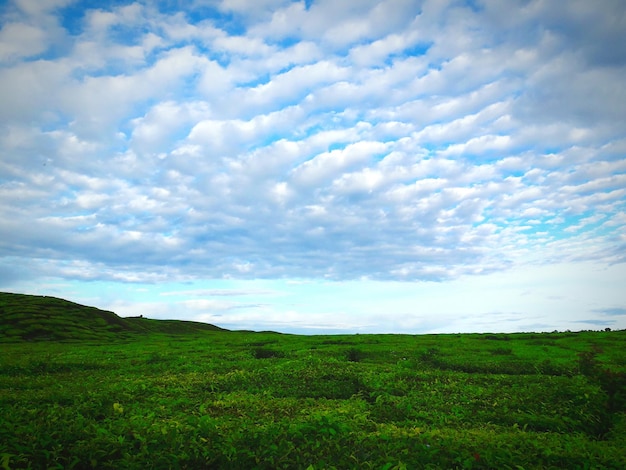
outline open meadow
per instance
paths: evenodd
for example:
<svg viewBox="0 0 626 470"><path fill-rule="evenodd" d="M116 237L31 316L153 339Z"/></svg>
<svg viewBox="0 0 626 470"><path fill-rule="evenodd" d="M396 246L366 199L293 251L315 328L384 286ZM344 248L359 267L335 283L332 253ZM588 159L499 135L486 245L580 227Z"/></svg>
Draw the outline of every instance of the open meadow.
<svg viewBox="0 0 626 470"><path fill-rule="evenodd" d="M113 314L52 298L0 295L0 467L6 469L29 468L124 469L137 468L318 469L339 468L380 469L459 468L528 469L537 468L626 468L626 331L497 334L296 336L267 332L236 332L188 322L167 322L141 318L123 319Z"/></svg>

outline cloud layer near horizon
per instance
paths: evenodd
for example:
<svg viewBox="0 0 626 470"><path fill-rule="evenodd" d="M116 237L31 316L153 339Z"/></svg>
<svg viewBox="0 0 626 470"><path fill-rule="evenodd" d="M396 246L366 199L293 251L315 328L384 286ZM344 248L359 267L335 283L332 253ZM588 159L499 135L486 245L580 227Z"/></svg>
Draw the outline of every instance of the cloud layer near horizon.
<svg viewBox="0 0 626 470"><path fill-rule="evenodd" d="M626 262L626 85L626 8L621 0L553 2L539 1L283 1L193 1L181 11L164 1L94 3L65 0L14 0L3 6L0 36L0 252L3 258L0 279L5 285L21 278L154 282L228 278L444 281L467 275L503 272L515 266L590 261L607 266Z"/></svg>

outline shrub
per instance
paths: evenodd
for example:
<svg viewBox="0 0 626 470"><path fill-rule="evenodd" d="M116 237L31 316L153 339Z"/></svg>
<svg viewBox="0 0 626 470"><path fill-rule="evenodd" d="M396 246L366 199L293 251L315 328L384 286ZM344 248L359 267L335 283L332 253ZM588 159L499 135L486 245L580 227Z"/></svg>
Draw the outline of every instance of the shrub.
<svg viewBox="0 0 626 470"><path fill-rule="evenodd" d="M599 347L595 346L590 350L581 352L577 354L578 360L579 371L582 375L589 376L594 376L597 371L599 366L599 362L597 359L597 354L602 351Z"/></svg>
<svg viewBox="0 0 626 470"><path fill-rule="evenodd" d="M257 348L253 350L253 354L256 359L279 358L284 357L284 352L265 348Z"/></svg>
<svg viewBox="0 0 626 470"><path fill-rule="evenodd" d="M364 352L356 348L350 348L346 353L346 357L349 362L359 362L363 360L365 356Z"/></svg>

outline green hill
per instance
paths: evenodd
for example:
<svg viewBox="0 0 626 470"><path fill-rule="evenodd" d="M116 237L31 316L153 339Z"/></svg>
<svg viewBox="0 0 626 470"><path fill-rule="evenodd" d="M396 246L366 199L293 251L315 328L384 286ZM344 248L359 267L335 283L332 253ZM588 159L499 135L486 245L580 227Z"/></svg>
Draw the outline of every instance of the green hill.
<svg viewBox="0 0 626 470"><path fill-rule="evenodd" d="M107 340L128 337L133 335L151 333L182 334L190 334L221 329L213 325L198 322L167 320L157 320L137 317L123 318L111 312L53 297L6 293L0 293L0 342L63 340Z"/></svg>

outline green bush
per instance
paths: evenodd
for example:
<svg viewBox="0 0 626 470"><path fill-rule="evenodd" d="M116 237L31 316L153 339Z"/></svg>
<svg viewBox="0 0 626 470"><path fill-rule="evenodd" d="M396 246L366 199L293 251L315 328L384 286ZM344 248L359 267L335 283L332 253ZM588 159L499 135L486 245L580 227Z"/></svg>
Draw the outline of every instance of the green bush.
<svg viewBox="0 0 626 470"><path fill-rule="evenodd" d="M257 348L253 350L253 355L256 359L279 358L284 357L284 352L265 348Z"/></svg>

